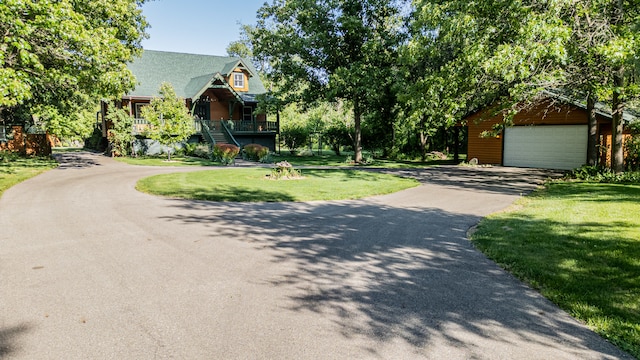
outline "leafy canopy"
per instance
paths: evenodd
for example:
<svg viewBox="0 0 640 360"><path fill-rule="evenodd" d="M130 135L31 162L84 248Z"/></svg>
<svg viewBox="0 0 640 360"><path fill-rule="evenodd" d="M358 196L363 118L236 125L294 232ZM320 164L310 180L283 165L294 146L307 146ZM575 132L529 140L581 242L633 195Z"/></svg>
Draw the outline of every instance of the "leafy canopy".
<svg viewBox="0 0 640 360"><path fill-rule="evenodd" d="M141 51L141 41L146 35L147 22L142 14L141 6L145 0L103 0L81 1L67 0L49 1L27 0L3 0L0 4L0 100L0 107L5 118L21 113L37 114L41 112L52 113L54 107L60 116L76 113L79 108L106 98L116 98L134 87L135 81L125 64ZM18 111L18 106L26 109Z"/></svg>
<svg viewBox="0 0 640 360"><path fill-rule="evenodd" d="M354 144L356 161L361 161L361 116L377 110L371 105L378 94L378 90L386 86L397 48L402 38L401 31L400 1L374 0L322 0L316 1L292 0L288 1L274 1L271 5L265 4L258 12L259 19L253 34L253 54L268 61L267 73L274 84L278 84L276 95L283 98L285 102L300 101L308 105L323 99L332 102L343 100L352 104L354 111Z"/></svg>

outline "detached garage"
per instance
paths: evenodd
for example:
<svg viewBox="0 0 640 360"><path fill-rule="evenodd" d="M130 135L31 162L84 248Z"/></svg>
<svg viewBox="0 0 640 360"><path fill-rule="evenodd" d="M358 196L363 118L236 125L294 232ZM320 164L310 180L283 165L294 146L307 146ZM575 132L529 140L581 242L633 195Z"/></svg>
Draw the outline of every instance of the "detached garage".
<svg viewBox="0 0 640 360"><path fill-rule="evenodd" d="M479 164L489 164L519 167L525 167L570 170L584 165L587 161L588 123L588 115L585 109L575 104L560 103L547 99L530 109L516 114L513 120L513 125L497 133L494 130L494 125L503 123L503 117L501 113L491 116L490 110L486 109L473 114L466 118L468 129L468 159L477 158ZM611 116L599 111L597 115L598 127L597 131L601 146L605 148L610 144L611 124ZM606 162L606 152L603 152L602 162ZM492 136L486 135L493 132Z"/></svg>

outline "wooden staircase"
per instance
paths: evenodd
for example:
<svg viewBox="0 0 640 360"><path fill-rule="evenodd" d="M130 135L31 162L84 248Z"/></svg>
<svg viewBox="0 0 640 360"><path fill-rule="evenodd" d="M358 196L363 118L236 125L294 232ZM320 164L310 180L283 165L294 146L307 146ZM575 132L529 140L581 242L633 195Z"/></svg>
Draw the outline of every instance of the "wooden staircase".
<svg viewBox="0 0 640 360"><path fill-rule="evenodd" d="M215 129L217 130L212 130L210 131L211 135L214 140L216 144L228 144L228 142L226 138L224 133L219 129Z"/></svg>

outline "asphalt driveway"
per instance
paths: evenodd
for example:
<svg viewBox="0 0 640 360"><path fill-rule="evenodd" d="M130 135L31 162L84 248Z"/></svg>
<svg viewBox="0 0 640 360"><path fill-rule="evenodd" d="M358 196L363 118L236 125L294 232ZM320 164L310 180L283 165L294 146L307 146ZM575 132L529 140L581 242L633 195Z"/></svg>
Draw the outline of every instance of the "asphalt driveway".
<svg viewBox="0 0 640 360"><path fill-rule="evenodd" d="M424 185L390 195L354 201L249 204L204 202L159 198L134 191L136 179L157 173L198 170L128 166L98 155L79 153L62 155L62 166L9 189L0 200L0 359L568 359L615 359L627 356L486 259L466 240L466 232L485 215L506 208L523 193L531 190L546 176L545 172L518 169L445 167L422 170L397 171L420 179Z"/></svg>

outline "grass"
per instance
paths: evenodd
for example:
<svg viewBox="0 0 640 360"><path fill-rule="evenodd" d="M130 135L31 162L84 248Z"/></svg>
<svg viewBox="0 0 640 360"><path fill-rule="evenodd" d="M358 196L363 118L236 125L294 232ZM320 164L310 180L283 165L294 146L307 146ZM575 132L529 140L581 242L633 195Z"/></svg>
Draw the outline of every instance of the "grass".
<svg viewBox="0 0 640 360"><path fill-rule="evenodd" d="M384 168L421 168L438 165L450 165L455 164L452 159L442 160L431 160L424 161L417 160L393 160L377 158L371 159L366 153L364 158L368 158L372 161L365 165L355 165L347 160L352 158L352 154L347 152L342 155L338 156L331 151L322 151L320 154L306 150L296 155L291 155L288 150L284 150L279 154L272 154L269 160L273 163L287 160L286 161L297 167L303 166L306 167L350 167L355 166L359 167ZM166 156L144 156L135 158L122 157L114 158L118 161L132 165L155 166L219 166L223 164L216 162L194 157L173 157L171 162L166 161ZM461 154L460 161L465 160L465 155Z"/></svg>
<svg viewBox="0 0 640 360"><path fill-rule="evenodd" d="M257 168L229 169L158 175L140 180L137 185L138 190L148 193L171 197L200 200L244 202L270 202L356 199L376 195L391 193L419 185L416 180L397 177L392 175L350 170L302 170L303 179L295 180L273 180L266 177L271 173L271 169Z"/></svg>
<svg viewBox="0 0 640 360"><path fill-rule="evenodd" d="M57 162L55 160L48 158L22 158L15 156L0 157L0 196L9 188L19 183L57 166Z"/></svg>
<svg viewBox="0 0 640 360"><path fill-rule="evenodd" d="M512 211L492 215L481 222L471 240L487 255L506 269L541 292L545 296L605 338L640 359L640 185L629 185L574 182L550 183L546 189L520 201Z"/></svg>
<svg viewBox="0 0 640 360"><path fill-rule="evenodd" d="M220 165L220 163L197 157L172 157L171 161L167 161L167 156L162 157L139 157L135 158L125 157L115 157L114 160L133 165L156 166L213 166Z"/></svg>

